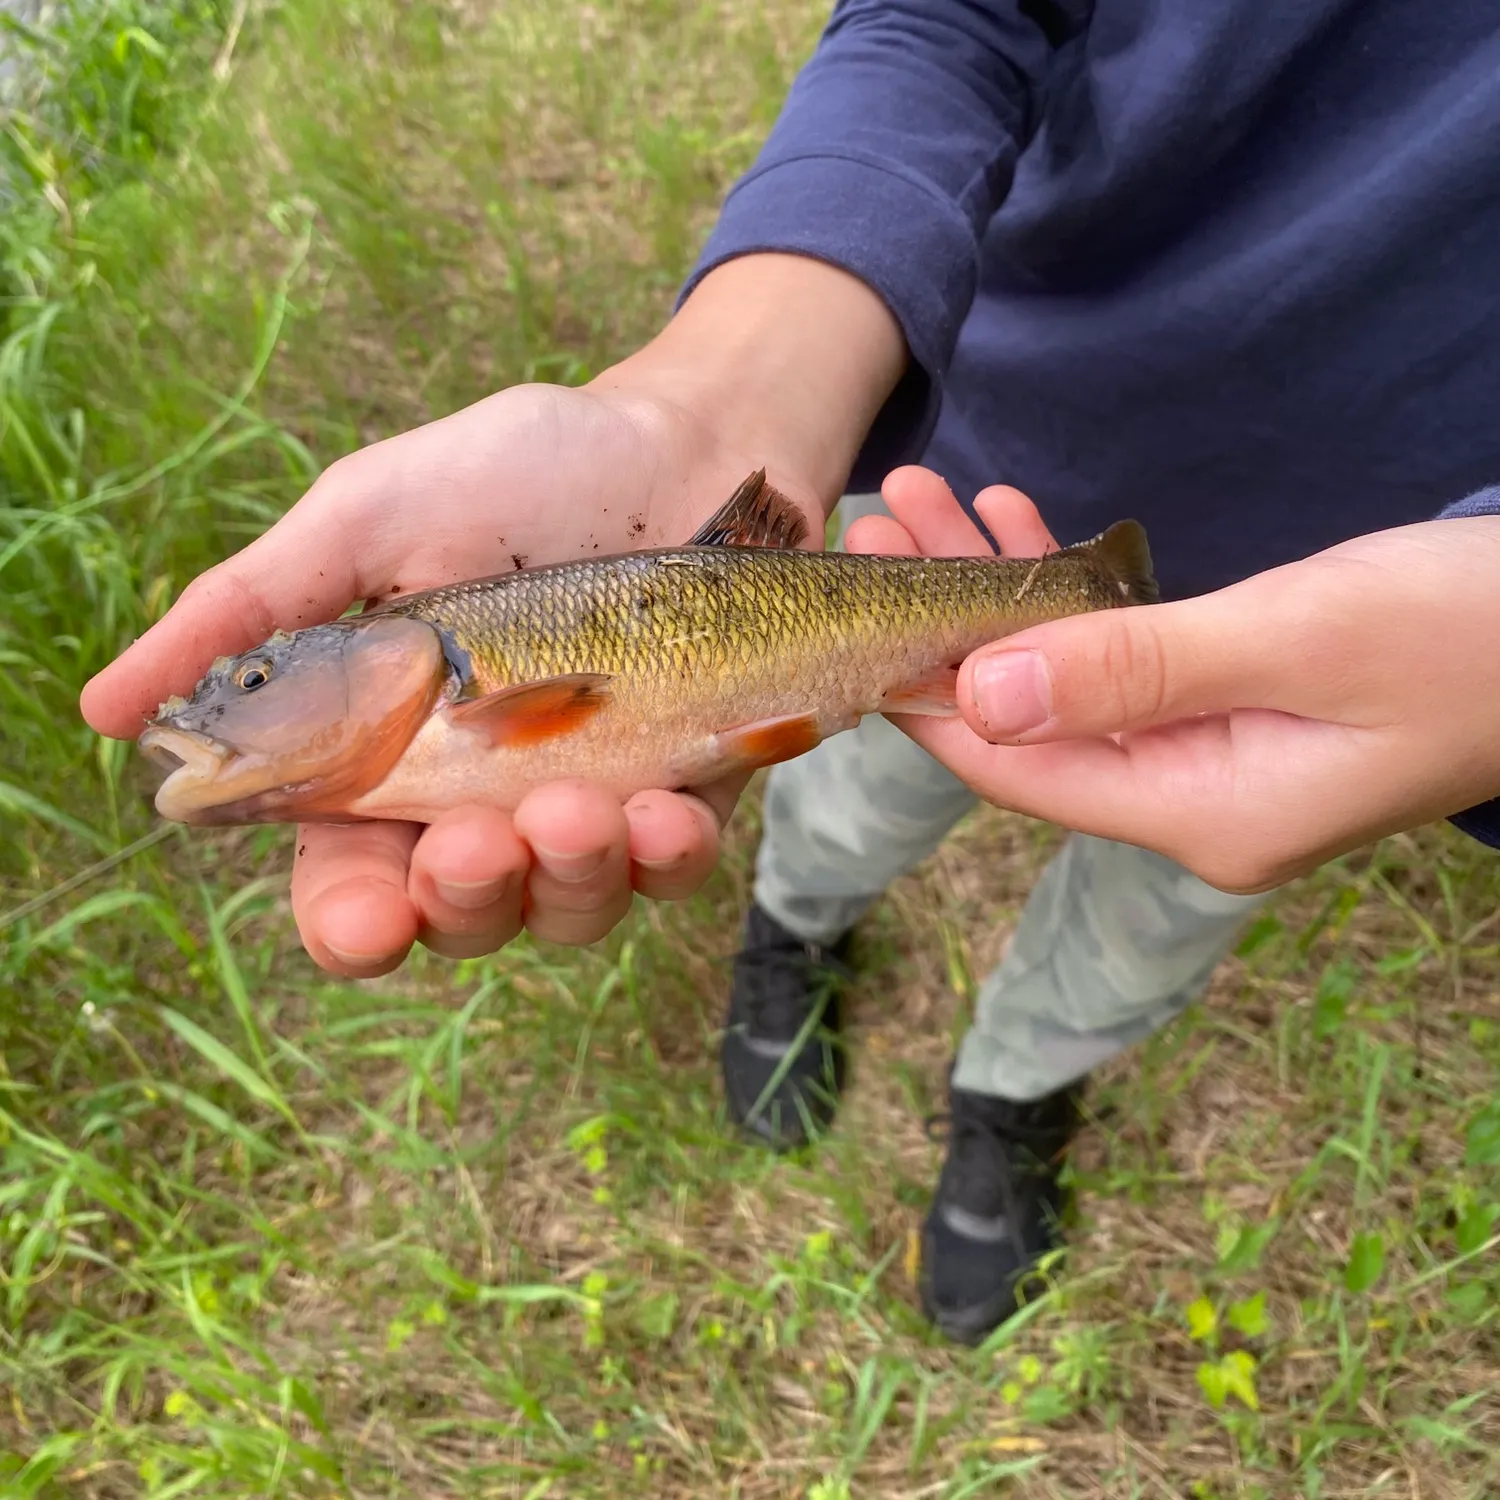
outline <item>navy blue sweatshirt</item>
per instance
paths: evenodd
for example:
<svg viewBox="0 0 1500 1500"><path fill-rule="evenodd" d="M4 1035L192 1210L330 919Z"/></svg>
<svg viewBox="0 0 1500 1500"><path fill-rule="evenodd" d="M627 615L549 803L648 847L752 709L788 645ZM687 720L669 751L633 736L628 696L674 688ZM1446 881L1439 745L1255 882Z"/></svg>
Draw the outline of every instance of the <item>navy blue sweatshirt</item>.
<svg viewBox="0 0 1500 1500"><path fill-rule="evenodd" d="M754 251L804 252L852 271L880 293L901 324L912 356L909 371L868 434L849 487L874 490L892 466L918 460L944 474L966 506L984 485L1005 481L1032 495L1061 541L1081 539L1128 515L1146 524L1165 598L1203 593L1358 535L1427 518L1470 496L1469 512L1500 512L1500 478L1500 5L1460 0L841 0L755 165L734 187L683 293L723 260ZM1500 848L1500 801L1456 821Z"/></svg>

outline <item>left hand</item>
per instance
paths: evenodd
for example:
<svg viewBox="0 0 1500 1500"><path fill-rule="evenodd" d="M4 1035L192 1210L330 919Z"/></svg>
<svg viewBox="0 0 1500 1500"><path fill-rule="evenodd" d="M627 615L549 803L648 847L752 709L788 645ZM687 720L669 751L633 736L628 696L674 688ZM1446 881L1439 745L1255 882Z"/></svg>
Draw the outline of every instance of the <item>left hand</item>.
<svg viewBox="0 0 1500 1500"><path fill-rule="evenodd" d="M1086 833L1143 846L1171 857L1214 886L1240 894L1270 890L1352 848L1454 814L1500 793L1500 527L1500 517L1427 522L1368 535L1205 596L1172 603L1078 615L1023 631L972 653L959 672L959 719L894 716L892 721L989 802ZM888 477L883 494L896 519L869 516L849 528L849 551L942 555L981 554L990 550L941 480L928 470L909 466ZM1007 555L1035 556L1056 546L1029 499L998 485L980 495L975 506Z"/></svg>

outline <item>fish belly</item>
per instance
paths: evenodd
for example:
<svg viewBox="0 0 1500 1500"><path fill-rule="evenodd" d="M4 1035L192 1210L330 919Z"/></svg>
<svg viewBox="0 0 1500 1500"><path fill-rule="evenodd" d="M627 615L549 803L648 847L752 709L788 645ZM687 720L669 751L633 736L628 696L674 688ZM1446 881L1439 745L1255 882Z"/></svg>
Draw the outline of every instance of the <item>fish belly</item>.
<svg viewBox="0 0 1500 1500"><path fill-rule="evenodd" d="M779 666L755 674L755 682L702 674L700 680L665 693L659 684L614 683L607 703L584 724L525 747L494 746L483 735L456 725L444 708L432 714L384 782L350 804L350 815L427 822L457 806L479 804L513 810L533 788L560 780L579 779L595 783L623 799L647 789L676 790L795 757L830 736L853 727L865 713L913 706L889 697L940 672L952 657L951 644L934 641L930 646L910 645L879 658L865 649L852 658Z"/></svg>

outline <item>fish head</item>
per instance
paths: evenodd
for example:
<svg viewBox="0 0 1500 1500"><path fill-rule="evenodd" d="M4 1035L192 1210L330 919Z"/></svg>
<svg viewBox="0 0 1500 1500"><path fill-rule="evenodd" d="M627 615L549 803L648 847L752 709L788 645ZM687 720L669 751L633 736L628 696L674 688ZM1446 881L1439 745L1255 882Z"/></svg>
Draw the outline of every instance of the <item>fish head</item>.
<svg viewBox="0 0 1500 1500"><path fill-rule="evenodd" d="M158 811L167 819L195 825L236 825L337 817L351 801L381 782L404 752L441 695L448 668L438 630L424 621L398 616L359 617L275 636L252 650L216 661L189 698L165 702L139 739L140 749L167 775L154 799Z"/></svg>

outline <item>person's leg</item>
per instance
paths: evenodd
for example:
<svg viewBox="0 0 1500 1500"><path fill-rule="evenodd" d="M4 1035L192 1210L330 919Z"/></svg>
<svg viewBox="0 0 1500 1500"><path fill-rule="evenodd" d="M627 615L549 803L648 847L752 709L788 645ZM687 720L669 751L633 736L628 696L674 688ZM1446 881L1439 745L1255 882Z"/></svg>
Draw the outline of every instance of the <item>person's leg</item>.
<svg viewBox="0 0 1500 1500"><path fill-rule="evenodd" d="M1156 1032L1199 997L1247 918L1267 897L1233 895L1217 890L1166 857L1135 846L1082 835L1071 836L1034 887L1004 958L979 989L973 1022L958 1051L952 1082L970 1092L1022 1102L1038 1100L1079 1080L1128 1047Z"/></svg>
<svg viewBox="0 0 1500 1500"><path fill-rule="evenodd" d="M742 948L736 959L729 1014L721 1055L728 1107L736 1120L779 1148L798 1144L831 1119L843 1079L839 996L849 932L890 883L927 857L977 799L958 779L881 716L869 716L851 731L836 735L801 757L774 767L768 776L762 836ZM841 533L857 516L884 508L877 496L846 496L840 507Z"/></svg>
<svg viewBox="0 0 1500 1500"><path fill-rule="evenodd" d="M929 1314L950 1337L980 1339L1014 1310L1017 1280L1057 1243L1058 1168L1077 1123L1077 1085L1097 1066L1160 1029L1202 994L1214 969L1231 947L1248 915L1267 898L1230 895L1212 888L1174 862L1134 846L1074 834L1044 873L1028 901L1007 953L980 989L973 1024L960 1045L951 1078L948 1155L924 1234L923 1296Z"/></svg>

